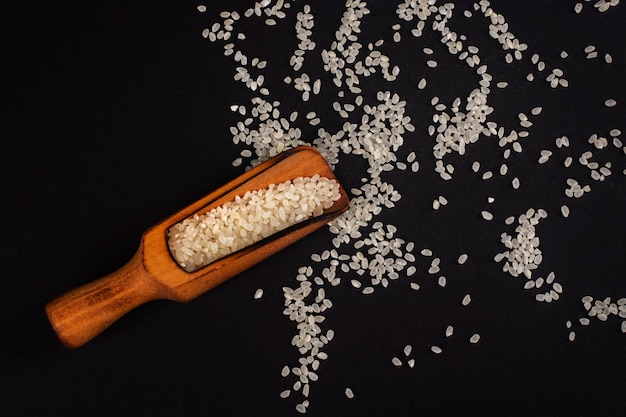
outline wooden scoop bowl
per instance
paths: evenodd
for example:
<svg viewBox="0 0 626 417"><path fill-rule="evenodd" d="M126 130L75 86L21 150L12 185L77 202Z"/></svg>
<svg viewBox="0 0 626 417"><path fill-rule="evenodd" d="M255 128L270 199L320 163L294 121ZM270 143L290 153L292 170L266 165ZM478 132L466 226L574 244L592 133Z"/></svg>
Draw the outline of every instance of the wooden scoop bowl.
<svg viewBox="0 0 626 417"><path fill-rule="evenodd" d="M202 213L232 200L248 191L260 189L299 177L310 177L316 174L332 179L336 178L322 155L313 148L303 146L285 152L261 164L154 226L144 233L138 251L130 261L118 270L100 279L70 291L49 303L46 307L47 316L59 338L65 346L73 348L81 346L96 336L127 312L142 304L155 299L166 299L182 302L187 302L263 260L319 228L349 208L349 200L345 191L340 187L341 198L321 215L308 219L216 261L191 273L185 271L177 264L169 250L166 233L171 226L196 213Z"/></svg>

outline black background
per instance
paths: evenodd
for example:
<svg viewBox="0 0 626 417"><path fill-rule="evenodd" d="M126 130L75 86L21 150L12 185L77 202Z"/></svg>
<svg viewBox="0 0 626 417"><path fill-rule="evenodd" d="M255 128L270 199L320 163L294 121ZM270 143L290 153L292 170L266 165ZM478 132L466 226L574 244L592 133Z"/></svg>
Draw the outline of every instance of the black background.
<svg viewBox="0 0 626 417"><path fill-rule="evenodd" d="M296 396L282 401L277 395L294 381L279 376L283 364L296 364L298 353L290 344L294 325L282 315L282 286L295 286L295 269L329 246L330 233L322 230L186 305L165 301L153 302L130 313L88 345L76 350L63 349L47 322L43 306L62 292L114 271L132 256L145 229L242 172L230 163L242 150L231 143L229 127L238 120L228 105L248 101L251 93L232 79L235 63L200 34L226 6L243 12L247 5L207 2L210 11L201 15L193 2L137 2L109 1L83 3L31 2L3 13L3 105L2 146L4 243L1 285L2 342L0 406L6 416L80 415L85 416L295 415ZM409 291L407 278L364 298L346 280L329 295L335 305L323 325L337 332L311 391L309 414L322 416L373 415L623 415L625 405L626 345L616 317L584 328L576 323L585 313L580 302L582 295L625 297L625 154L614 147L603 152L614 165L614 174L601 184L591 181L582 167L572 168L594 190L575 202L562 195L567 176L556 156L544 167L536 163L540 149L554 149L554 138L567 134L573 144L569 154L577 158L591 133L625 128L624 5L599 14L587 1L582 15L574 15L572 1L497 2L494 7L509 20L511 30L530 46L522 66L506 67L501 50L490 65L491 73L521 80L533 69L528 57L536 51L552 66L561 66L560 50L568 50L570 89L509 87L510 92L489 96L501 123L515 126L517 113L541 104L544 108L520 157L510 163L524 184L518 193L510 188L510 177L485 185L469 170L472 160L490 161L495 173L501 162L501 149L482 140L463 157L452 158L459 175L444 184L433 171L432 144L425 131L431 117L430 98L436 94L448 100L466 93L475 80L466 66L449 57L435 34L425 35L413 52L390 41L395 4L374 1L363 29L373 41L385 35L388 54L406 64L425 46L436 45L440 64L422 93L414 87L423 74L403 72L398 84L409 100L407 111L417 129L408 149L417 149L422 167L418 174L392 176L406 202L381 217L397 226L404 237L441 255L449 284L442 290L426 272L428 262L418 255L420 292ZM540 226L544 259L541 274L554 270L566 290L561 300L550 304L537 302L491 258L502 249L499 242L503 219L531 207L547 209L550 215ZM281 41L259 21L249 24L249 46L287 75L289 51L296 47L293 39ZM339 2L324 2L316 19L317 53L331 39L342 11ZM273 74L275 91L283 93L284 112L300 107L298 96L281 82L283 75ZM361 164L340 165L336 174L348 187L359 184ZM404 344L413 344L416 368L391 366L391 357L401 355ZM586 63L582 49L591 43L615 57L610 67L600 58ZM488 195L495 195L494 222L487 223L478 218ZM470 24L458 30L488 43L485 25ZM443 214L429 207L438 194L451 200ZM332 120L326 95L311 103ZM568 342L565 320L573 320L577 341ZM465 251L471 255L467 265L456 265L456 257ZM312 73L322 75L320 61L309 57ZM573 212L564 220L557 209L566 202ZM443 339L443 329L454 322L455 337ZM473 303L461 310L460 298L471 292ZM476 346L466 341L475 331L483 337ZM619 101L611 110L602 105L609 96ZM428 350L435 343L445 348L439 357ZM314 137L316 129L303 124L304 137ZM356 392L353 401L343 396L347 385ZM264 298L252 300L255 289L265 288ZM381 80L371 81L370 88L387 88Z"/></svg>

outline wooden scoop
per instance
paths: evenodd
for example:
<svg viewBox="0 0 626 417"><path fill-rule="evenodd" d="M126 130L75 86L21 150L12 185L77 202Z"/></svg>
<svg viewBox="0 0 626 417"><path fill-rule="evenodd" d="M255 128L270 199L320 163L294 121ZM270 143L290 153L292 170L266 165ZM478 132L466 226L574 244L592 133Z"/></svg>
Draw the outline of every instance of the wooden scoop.
<svg viewBox="0 0 626 417"><path fill-rule="evenodd" d="M349 200L344 190L340 187L341 198L321 215L310 218L218 260L191 273L185 271L177 264L169 250L166 233L171 226L196 213L203 213L234 199L248 191L266 188L271 184L276 184L299 177L310 177L316 174L331 179L337 179L321 154L311 147L299 147L283 153L259 165L194 203L165 219L145 232L137 252L129 262L118 270L98 280L75 289L50 302L46 307L46 313L58 337L65 346L73 348L81 346L96 336L127 312L142 304L155 299L166 299L182 302L191 300L275 253L319 228L349 208Z"/></svg>

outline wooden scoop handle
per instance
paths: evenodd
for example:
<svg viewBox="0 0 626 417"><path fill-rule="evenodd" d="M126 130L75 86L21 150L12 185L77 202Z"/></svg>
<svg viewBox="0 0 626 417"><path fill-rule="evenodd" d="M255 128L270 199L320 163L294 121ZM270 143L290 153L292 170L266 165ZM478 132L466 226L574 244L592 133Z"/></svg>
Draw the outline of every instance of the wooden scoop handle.
<svg viewBox="0 0 626 417"><path fill-rule="evenodd" d="M83 345L92 339L129 311L146 302L161 298L167 298L167 290L158 282L153 279L145 270L142 263L142 246L136 255L125 265L116 271L102 278L72 290L49 303L46 307L47 316L59 338L66 347L75 348Z"/></svg>

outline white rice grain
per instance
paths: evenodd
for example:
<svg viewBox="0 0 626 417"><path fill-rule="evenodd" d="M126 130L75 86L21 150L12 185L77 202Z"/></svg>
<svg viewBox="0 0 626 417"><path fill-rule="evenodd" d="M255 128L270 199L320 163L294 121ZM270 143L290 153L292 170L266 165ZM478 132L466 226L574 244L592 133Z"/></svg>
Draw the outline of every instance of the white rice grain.
<svg viewBox="0 0 626 417"><path fill-rule="evenodd" d="M462 305L465 306L469 305L471 301L471 297L470 294L466 294L463 299L462 301Z"/></svg>
<svg viewBox="0 0 626 417"><path fill-rule="evenodd" d="M374 292L374 288L370 286L363 288L362 293L362 294L367 295L372 294Z"/></svg>
<svg viewBox="0 0 626 417"><path fill-rule="evenodd" d="M411 354L412 350L412 346L410 345L406 345L404 348L403 352L405 356L409 356Z"/></svg>

